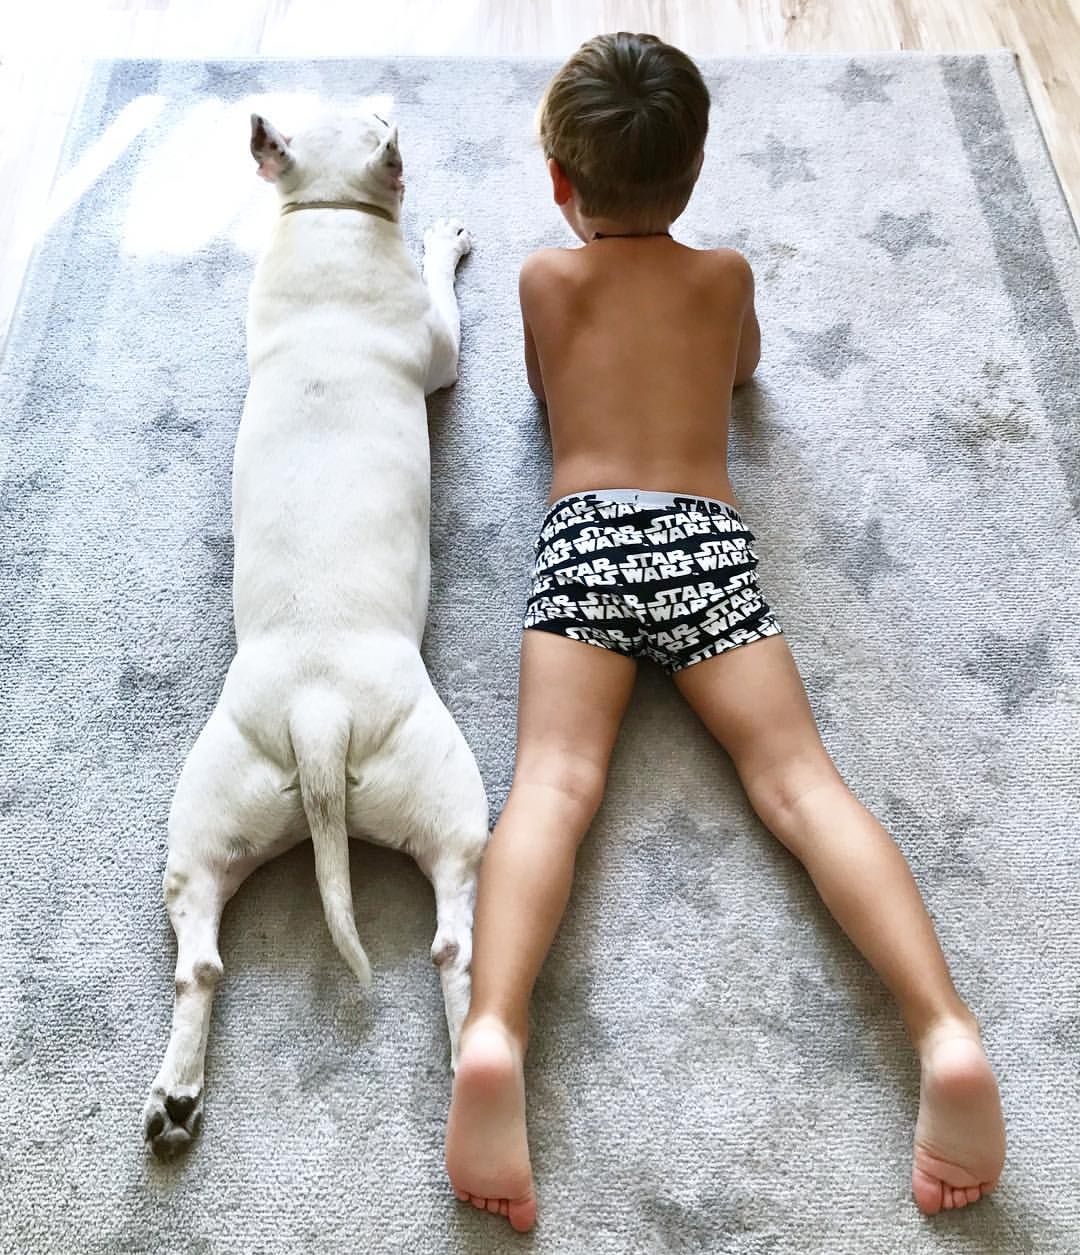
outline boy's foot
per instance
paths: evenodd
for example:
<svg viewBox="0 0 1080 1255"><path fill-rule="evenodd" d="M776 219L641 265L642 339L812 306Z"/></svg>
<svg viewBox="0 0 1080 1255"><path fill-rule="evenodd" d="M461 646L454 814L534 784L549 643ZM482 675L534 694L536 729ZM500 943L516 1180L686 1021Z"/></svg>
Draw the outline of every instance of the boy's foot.
<svg viewBox="0 0 1080 1255"><path fill-rule="evenodd" d="M912 1191L919 1210L929 1215L970 1204L991 1191L997 1183L1005 1158L1005 1132L997 1084L976 1029L959 1026L932 1034L920 1048L922 1070L920 1107L915 1133Z"/></svg>
<svg viewBox="0 0 1080 1255"><path fill-rule="evenodd" d="M498 1021L486 1018L468 1027L462 1034L460 1055L454 1081L446 1141L446 1164L457 1199L506 1217L515 1230L523 1232L532 1228L537 1214L527 1140L522 1052L520 1046Z"/></svg>

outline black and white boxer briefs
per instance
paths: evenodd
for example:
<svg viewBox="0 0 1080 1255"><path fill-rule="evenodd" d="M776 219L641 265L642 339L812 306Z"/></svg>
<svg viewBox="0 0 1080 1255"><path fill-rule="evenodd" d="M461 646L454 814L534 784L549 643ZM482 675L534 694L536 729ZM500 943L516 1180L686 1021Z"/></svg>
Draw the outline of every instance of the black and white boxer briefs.
<svg viewBox="0 0 1080 1255"><path fill-rule="evenodd" d="M735 647L781 633L781 627L760 593L752 534L732 505L710 498L632 490L606 490L572 494L551 505L537 540L532 584L523 627L550 632L634 657L650 657L670 674Z"/></svg>

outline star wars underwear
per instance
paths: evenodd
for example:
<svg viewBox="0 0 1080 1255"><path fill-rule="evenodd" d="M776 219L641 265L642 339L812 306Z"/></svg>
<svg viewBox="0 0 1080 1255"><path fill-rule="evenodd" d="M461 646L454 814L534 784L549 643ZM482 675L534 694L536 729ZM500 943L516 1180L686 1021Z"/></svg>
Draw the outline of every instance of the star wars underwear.
<svg viewBox="0 0 1080 1255"><path fill-rule="evenodd" d="M650 658L671 674L725 651L782 632L758 586L752 534L732 505L709 498L633 490L604 490L572 494L555 502L546 514L536 546L534 572L523 627L554 633L637 658Z"/></svg>

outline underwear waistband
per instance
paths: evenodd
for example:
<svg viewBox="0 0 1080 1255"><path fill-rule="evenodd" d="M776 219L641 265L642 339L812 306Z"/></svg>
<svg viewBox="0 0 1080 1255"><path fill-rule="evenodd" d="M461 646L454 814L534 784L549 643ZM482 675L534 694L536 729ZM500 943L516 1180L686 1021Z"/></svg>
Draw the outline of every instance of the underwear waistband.
<svg viewBox="0 0 1080 1255"><path fill-rule="evenodd" d="M644 509L676 509L686 507L696 508L710 514L722 514L741 523L743 518L735 507L718 499L691 494L632 489L603 489L571 493L559 498L550 505L546 513L547 518L553 516L559 508L573 501L597 503L611 502L637 505Z"/></svg>

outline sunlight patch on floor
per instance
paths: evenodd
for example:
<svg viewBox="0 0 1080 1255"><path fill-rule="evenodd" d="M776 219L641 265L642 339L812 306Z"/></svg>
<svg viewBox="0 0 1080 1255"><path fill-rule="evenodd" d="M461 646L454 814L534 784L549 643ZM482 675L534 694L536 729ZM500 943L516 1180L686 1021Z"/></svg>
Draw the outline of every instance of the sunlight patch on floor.
<svg viewBox="0 0 1080 1255"><path fill-rule="evenodd" d="M148 156L135 177L121 248L130 255L143 256L159 253L193 254L220 236L252 256L261 252L279 203L276 193L258 178L250 151L250 114L261 113L287 136L313 122L327 107L314 93L300 92L253 95L238 101L204 100L193 106ZM392 97L383 96L365 102L365 106L386 109L392 106Z"/></svg>
<svg viewBox="0 0 1080 1255"><path fill-rule="evenodd" d="M53 187L40 228L40 234L44 235L79 201L84 194L130 147L156 120L165 104L163 96L141 96L128 103L100 138L83 154L72 168L58 178Z"/></svg>

